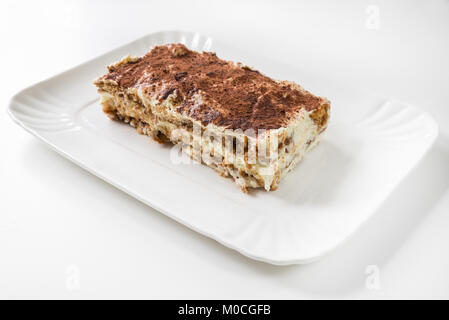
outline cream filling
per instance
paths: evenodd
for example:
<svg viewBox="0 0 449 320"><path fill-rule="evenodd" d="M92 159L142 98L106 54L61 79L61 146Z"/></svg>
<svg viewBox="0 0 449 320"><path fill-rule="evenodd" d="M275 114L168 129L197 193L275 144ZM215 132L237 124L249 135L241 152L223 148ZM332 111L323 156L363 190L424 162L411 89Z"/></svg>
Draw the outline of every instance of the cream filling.
<svg viewBox="0 0 449 320"><path fill-rule="evenodd" d="M200 153L204 154L212 152L214 155L213 159L222 159L227 156L226 161L212 161L207 157L201 157L202 162L225 176L232 176L241 189L263 187L268 191L276 188L281 179L301 161L307 151L317 144L319 134L317 126L305 110L296 116L294 121L287 127L269 131L256 138L246 137L250 142L269 149L271 145L265 138L267 134L290 139L291 143L278 148L276 143L277 153L272 152L266 161L261 161L256 156L256 163L249 165L242 153L230 152L222 142L222 139L206 139L191 131L183 130L184 140L180 138L177 132L183 123L189 123L203 131L207 131L210 136L217 137L234 138L242 143L245 139L245 134L226 130L211 124L204 126L198 121L176 111L172 102L174 97L169 97L161 103L156 99L150 99L139 90L137 90L137 94L146 109L142 108L141 104L121 97L112 95L106 92L101 92L101 102L106 113L114 113L133 118L149 125L153 133L160 131L175 144L182 143L191 147L197 147ZM187 147L182 150L194 159L192 148Z"/></svg>

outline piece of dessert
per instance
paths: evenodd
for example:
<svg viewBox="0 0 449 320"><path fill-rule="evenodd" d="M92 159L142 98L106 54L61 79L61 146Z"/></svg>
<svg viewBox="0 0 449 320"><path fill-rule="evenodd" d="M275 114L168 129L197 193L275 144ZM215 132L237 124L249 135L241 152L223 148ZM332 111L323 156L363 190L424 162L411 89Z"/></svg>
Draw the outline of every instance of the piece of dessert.
<svg viewBox="0 0 449 320"><path fill-rule="evenodd" d="M318 141L327 124L330 110L330 102L325 98L314 96L296 83L274 80L247 66L219 59L215 53L191 51L181 44L155 46L143 57L127 57L108 67L108 72L94 82L99 91L104 112L112 119L124 121L135 127L139 133L148 135L160 142L171 142L179 146L193 159L211 167L224 176L232 176L239 187L245 192L250 188L261 187L268 191L277 189L280 181Z"/></svg>

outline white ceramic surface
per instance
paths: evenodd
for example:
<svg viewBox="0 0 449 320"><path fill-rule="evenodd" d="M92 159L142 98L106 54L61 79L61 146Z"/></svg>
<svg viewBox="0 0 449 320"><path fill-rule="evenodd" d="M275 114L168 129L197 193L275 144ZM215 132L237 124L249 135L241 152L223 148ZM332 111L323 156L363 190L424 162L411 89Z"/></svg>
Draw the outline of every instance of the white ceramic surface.
<svg viewBox="0 0 449 320"><path fill-rule="evenodd" d="M340 244L374 213L376 209L393 189L422 157L437 137L438 127L430 115L417 108L327 81L318 75L306 74L292 66L241 51L212 39L188 32L172 31L151 34L22 91L13 97L9 110L11 116L21 126L82 167L138 199L191 228L216 240L252 258L274 264L306 263L318 258ZM282 181L278 191L267 193L260 190L248 195L240 192L231 179L223 179L205 166L174 164L170 161L170 147L159 145L148 138L137 134L133 128L108 120L102 112L92 80L105 72L105 66L128 54L139 55L145 52L153 45L171 42L183 42L193 49L215 51L220 57L241 61L276 78L296 81L312 92L328 97L332 103L332 115L327 133L320 145L308 155L302 163Z"/></svg>

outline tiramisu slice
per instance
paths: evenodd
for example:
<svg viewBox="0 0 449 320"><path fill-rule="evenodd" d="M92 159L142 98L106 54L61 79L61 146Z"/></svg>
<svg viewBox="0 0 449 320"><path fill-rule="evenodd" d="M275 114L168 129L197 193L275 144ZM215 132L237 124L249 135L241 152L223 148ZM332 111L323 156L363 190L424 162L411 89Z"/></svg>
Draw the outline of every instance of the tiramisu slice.
<svg viewBox="0 0 449 320"><path fill-rule="evenodd" d="M121 120L134 126L139 133L148 135L160 142L171 142L180 146L193 159L206 164L225 176L232 176L240 188L246 192L250 188L262 187L268 191L276 189L280 181L303 157L306 152L317 144L321 133L325 130L329 116L330 102L325 98L315 96L293 82L274 80L244 65L219 59L215 53L205 52L201 53L190 50L180 43L154 47L142 57L128 57L108 67L108 73L94 81L100 94L104 112L112 119Z"/></svg>

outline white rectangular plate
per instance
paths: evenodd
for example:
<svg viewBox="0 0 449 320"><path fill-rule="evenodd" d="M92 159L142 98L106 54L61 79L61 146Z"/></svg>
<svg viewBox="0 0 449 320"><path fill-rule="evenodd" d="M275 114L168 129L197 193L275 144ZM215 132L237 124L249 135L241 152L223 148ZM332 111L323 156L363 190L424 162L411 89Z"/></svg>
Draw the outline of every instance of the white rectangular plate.
<svg viewBox="0 0 449 320"><path fill-rule="evenodd" d="M172 31L151 34L20 92L12 98L9 108L10 116L21 126L48 144L57 151L87 170L179 222L232 248L251 258L274 264L306 263L318 258L341 243L372 215L385 198L423 156L438 135L438 126L430 115L417 108L395 101L388 100L337 85L319 77L307 74L293 67L244 53L214 39L187 32ZM141 55L154 45L181 41L192 49L214 51L222 58L240 61L278 79L296 81L315 94L328 97L332 101L330 125L321 144L306 156L305 160L282 181L278 190L273 192L257 191L245 195L235 186L232 180L219 177L213 170L201 165L174 164L170 159L171 148L157 143L145 136L138 135L133 128L110 120L102 113L97 93L92 81L106 71L105 66L128 54Z"/></svg>

